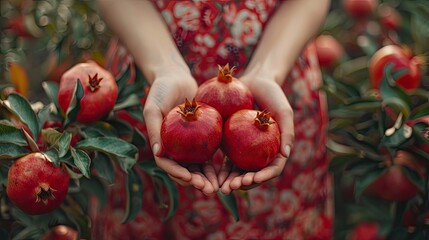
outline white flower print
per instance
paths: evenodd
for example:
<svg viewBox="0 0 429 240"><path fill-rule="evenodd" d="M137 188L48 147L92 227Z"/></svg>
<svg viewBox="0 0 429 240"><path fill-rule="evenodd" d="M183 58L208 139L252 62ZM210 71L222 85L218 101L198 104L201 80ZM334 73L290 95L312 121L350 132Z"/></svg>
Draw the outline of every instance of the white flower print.
<svg viewBox="0 0 429 240"><path fill-rule="evenodd" d="M294 144L293 151L293 155L290 160L294 163L300 164L301 167L303 167L313 160L313 155L314 149L313 151L314 146L313 142L307 139L302 139L304 140L299 141Z"/></svg>
<svg viewBox="0 0 429 240"><path fill-rule="evenodd" d="M200 13L197 7L193 4L190 2L185 1L181 2L177 2L174 8L174 15L178 20L177 25L185 30L194 31L198 30L200 21Z"/></svg>
<svg viewBox="0 0 429 240"><path fill-rule="evenodd" d="M306 198L307 200L312 199L315 194L319 193L319 188L321 188L321 186L320 179L317 179L313 173L302 173L296 177L292 183L292 185L293 189L294 189L300 193L301 198L305 200Z"/></svg>
<svg viewBox="0 0 429 240"><path fill-rule="evenodd" d="M279 203L274 206L273 215L273 221L276 222L272 225L275 226L277 222L278 223L279 223L290 220L300 208L300 204L299 199L295 192L294 192L290 190L284 190L279 193L280 194L278 202Z"/></svg>
<svg viewBox="0 0 429 240"><path fill-rule="evenodd" d="M246 45L252 44L256 43L260 35L262 28L260 21L258 19L256 14L246 9L242 9L237 15L231 28L231 33L234 39L234 43L239 47Z"/></svg>

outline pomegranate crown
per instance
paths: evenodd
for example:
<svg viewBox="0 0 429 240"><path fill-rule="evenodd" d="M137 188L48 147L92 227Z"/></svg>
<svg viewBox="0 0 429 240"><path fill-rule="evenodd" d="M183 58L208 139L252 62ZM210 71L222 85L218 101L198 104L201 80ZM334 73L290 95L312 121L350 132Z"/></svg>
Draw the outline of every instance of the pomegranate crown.
<svg viewBox="0 0 429 240"><path fill-rule="evenodd" d="M97 73L92 77L89 75L88 74L89 80L89 86L91 90L91 91L95 91L98 87L99 89L99 84L103 78L99 78L98 75L98 73Z"/></svg>
<svg viewBox="0 0 429 240"><path fill-rule="evenodd" d="M178 112L184 118L188 120L195 120L198 116L200 105L198 105L194 97L191 103L186 97L185 102L185 103L178 106L180 110L176 112Z"/></svg>
<svg viewBox="0 0 429 240"><path fill-rule="evenodd" d="M258 111L256 116L255 119L255 124L259 127L263 129L269 128L268 127L268 126L274 123L275 123L275 121L271 121L272 119L270 113L265 111Z"/></svg>
<svg viewBox="0 0 429 240"><path fill-rule="evenodd" d="M219 65L218 66L218 75L217 79L222 82L226 83L231 82L233 78L233 74L236 69L236 68L234 65L231 69L229 66L229 63L228 63L223 67Z"/></svg>

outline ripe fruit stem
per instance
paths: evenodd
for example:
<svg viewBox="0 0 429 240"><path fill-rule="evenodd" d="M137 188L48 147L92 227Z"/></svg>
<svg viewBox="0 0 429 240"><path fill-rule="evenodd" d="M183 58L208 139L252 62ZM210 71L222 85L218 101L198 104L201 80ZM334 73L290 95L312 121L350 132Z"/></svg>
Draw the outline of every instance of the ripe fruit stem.
<svg viewBox="0 0 429 240"><path fill-rule="evenodd" d="M223 67L222 68L219 64L218 67L218 78L217 76L218 81L225 83L228 83L232 81L233 77L233 73L236 69L236 67L232 67L232 68L229 67L229 63L228 63Z"/></svg>

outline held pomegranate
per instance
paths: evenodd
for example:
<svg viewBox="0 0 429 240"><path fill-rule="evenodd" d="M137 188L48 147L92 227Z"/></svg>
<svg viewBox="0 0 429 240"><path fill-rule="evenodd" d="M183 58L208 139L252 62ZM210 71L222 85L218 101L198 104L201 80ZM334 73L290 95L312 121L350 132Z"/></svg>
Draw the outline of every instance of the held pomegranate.
<svg viewBox="0 0 429 240"><path fill-rule="evenodd" d="M280 148L280 131L278 125L268 113L247 109L245 110L241 110L235 113L225 122L222 146L225 153L235 165L242 169L252 171L260 170L270 164L278 153Z"/></svg>
<svg viewBox="0 0 429 240"><path fill-rule="evenodd" d="M378 89L383 78L385 68L387 64L393 64L393 70L407 69L407 72L396 80L397 84L407 90L417 89L420 85L421 77L421 71L420 67L423 62L422 58L413 55L409 49L401 47L397 45L386 45L375 52L375 53L371 58L368 66L369 70L370 79L372 88Z"/></svg>
<svg viewBox="0 0 429 240"><path fill-rule="evenodd" d="M236 68L234 67L230 68L228 63L223 67L219 66L218 76L208 80L199 86L195 98L197 101L205 103L215 108L221 115L224 121L235 112L242 109L253 109L254 102L252 93L250 91L243 83L233 76L233 74Z"/></svg>
<svg viewBox="0 0 429 240"><path fill-rule="evenodd" d="M182 163L203 163L210 159L219 147L222 136L222 118L216 109L206 104L197 102L195 99L191 102L186 99L185 103L174 108L164 117L161 127L161 131L162 149L175 160Z"/></svg>
<svg viewBox="0 0 429 240"><path fill-rule="evenodd" d="M73 95L76 81L80 80L84 90L84 94L80 102L80 111L77 116L77 121L83 123L91 123L96 121L107 115L114 107L118 94L118 87L112 74L94 62L90 61L89 62L76 64L70 69L64 73L60 80L58 96L58 102L62 111L66 112L71 102Z"/></svg>
<svg viewBox="0 0 429 240"><path fill-rule="evenodd" d="M10 168L8 173L7 194L10 200L19 208L27 214L35 215L47 213L59 207L67 195L69 182L69 176L66 170L61 167L56 167L53 163L48 160L47 156L41 153L31 153L15 161Z"/></svg>

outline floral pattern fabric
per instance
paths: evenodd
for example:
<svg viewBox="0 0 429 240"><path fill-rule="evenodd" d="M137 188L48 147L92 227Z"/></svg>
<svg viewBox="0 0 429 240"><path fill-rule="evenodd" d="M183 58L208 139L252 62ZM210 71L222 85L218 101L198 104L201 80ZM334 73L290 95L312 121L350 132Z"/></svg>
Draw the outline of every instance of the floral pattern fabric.
<svg viewBox="0 0 429 240"><path fill-rule="evenodd" d="M95 239L259 239L324 240L331 239L332 231L331 179L327 171L328 160L325 146L327 137L326 132L327 120L324 95L319 91L321 75L313 45L309 44L297 60L282 87L294 110L295 140L291 155L281 176L247 192L248 199L237 197L240 211L240 221L236 222L216 197L207 197L198 191L191 188L178 187L180 192L179 201L180 205L175 216L166 223L161 220L162 213L157 205L149 179L145 179L144 207L135 220L127 224L119 224L125 208L121 196L126 196L123 187L124 176L117 176L115 183L111 188L111 198L103 214L96 215ZM219 1L202 0L180 1L153 0L165 20L177 45L199 84L217 75L217 65L229 64L237 67L237 76L244 69L253 52L267 22L279 3L273 0ZM114 45L110 50L110 70L117 75L132 61L132 57L119 45Z"/></svg>

